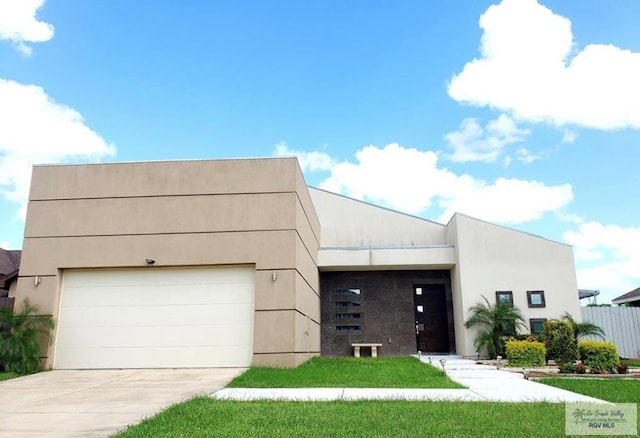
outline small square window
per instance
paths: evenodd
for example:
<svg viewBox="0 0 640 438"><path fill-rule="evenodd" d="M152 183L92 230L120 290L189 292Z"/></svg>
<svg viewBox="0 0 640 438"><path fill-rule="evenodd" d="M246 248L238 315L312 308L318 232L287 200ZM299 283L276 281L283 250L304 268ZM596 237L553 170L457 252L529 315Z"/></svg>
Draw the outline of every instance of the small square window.
<svg viewBox="0 0 640 438"><path fill-rule="evenodd" d="M415 294L417 295L421 295L423 294L422 287L416 287L415 290Z"/></svg>
<svg viewBox="0 0 640 438"><path fill-rule="evenodd" d="M538 290L540 291L527 291L528 307L532 308L535 307L544 307L546 306L545 302L544 291Z"/></svg>
<svg viewBox="0 0 640 438"><path fill-rule="evenodd" d="M544 329L544 323L546 320L546 318L542 318L540 319L529 319L530 325L530 330L531 334L537 334L541 333Z"/></svg>
<svg viewBox="0 0 640 438"><path fill-rule="evenodd" d="M511 307L513 307L513 295L512 291L496 291L496 300L498 303L502 303L507 305Z"/></svg>
<svg viewBox="0 0 640 438"><path fill-rule="evenodd" d="M515 324L511 323L504 323L502 326L502 334L505 336L515 336L517 333Z"/></svg>

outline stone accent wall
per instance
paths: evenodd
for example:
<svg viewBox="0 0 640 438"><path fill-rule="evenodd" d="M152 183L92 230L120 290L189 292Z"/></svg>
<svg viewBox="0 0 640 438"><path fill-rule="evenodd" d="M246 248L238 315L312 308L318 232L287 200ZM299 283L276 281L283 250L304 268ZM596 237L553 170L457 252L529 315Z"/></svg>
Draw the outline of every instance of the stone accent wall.
<svg viewBox="0 0 640 438"><path fill-rule="evenodd" d="M351 342L374 342L384 344L378 350L379 356L395 356L415 354L417 352L414 307L414 285L445 284L447 305L448 333L442 334L449 337L450 352L456 352L453 324L453 312L450 273L447 269L426 271L374 271L340 272L321 272L320 277L321 301L321 354L325 356L352 356ZM360 293L349 296L348 289L359 289ZM344 314L359 314L361 318L345 318ZM353 327L360 326L359 330L339 330L338 328ZM345 302L359 303L359 306L339 304ZM346 292L336 295L338 289Z"/></svg>

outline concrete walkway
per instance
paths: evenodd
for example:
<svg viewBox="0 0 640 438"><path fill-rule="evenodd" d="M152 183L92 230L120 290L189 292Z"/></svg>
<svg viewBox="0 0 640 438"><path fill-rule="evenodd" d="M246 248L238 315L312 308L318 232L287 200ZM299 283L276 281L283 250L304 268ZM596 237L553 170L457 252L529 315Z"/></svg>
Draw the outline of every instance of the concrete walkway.
<svg viewBox="0 0 640 438"><path fill-rule="evenodd" d="M228 369L170 369L86 370L53 370L0 382L0 414L2 421L0 428L0 438L74 437L107 437L130 424L134 424L177 402L199 395L204 395L223 387L234 377L242 372L242 368Z"/></svg>
<svg viewBox="0 0 640 438"><path fill-rule="evenodd" d="M261 400L266 399L279 400L316 401L376 399L428 400L433 401L490 401L513 402L539 402L543 401L556 403L575 402L608 403L604 401L545 385L529 380L525 380L523 374L508 371L498 370L495 366L479 365L472 361L453 356L432 356L432 365L440 367L440 359L445 359L445 371L451 379L467 387L467 389L413 389L391 388L240 388L225 388L211 395L214 399ZM428 362L429 356L422 356L421 361Z"/></svg>

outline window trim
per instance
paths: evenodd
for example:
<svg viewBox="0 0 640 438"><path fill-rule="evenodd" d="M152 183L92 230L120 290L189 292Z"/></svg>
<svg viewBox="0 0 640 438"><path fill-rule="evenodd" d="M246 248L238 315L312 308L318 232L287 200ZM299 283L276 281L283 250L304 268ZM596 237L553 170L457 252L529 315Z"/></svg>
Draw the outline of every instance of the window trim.
<svg viewBox="0 0 640 438"><path fill-rule="evenodd" d="M495 293L496 299L496 303L501 303L500 297L501 295L508 296L509 298L509 303L504 303L509 305L510 307L514 307L513 291L496 291Z"/></svg>
<svg viewBox="0 0 640 438"><path fill-rule="evenodd" d="M545 297L544 290L530 290L532 291L527 291L527 297L528 307L531 308L542 308L546 307L546 302ZM539 304L534 304L531 297L535 295L539 295L541 299L541 303Z"/></svg>
<svg viewBox="0 0 640 438"><path fill-rule="evenodd" d="M530 334L534 335L538 334L542 332L542 330L539 332L534 332L534 323L540 323L545 324L543 323L547 321L547 318L530 318L529 321Z"/></svg>

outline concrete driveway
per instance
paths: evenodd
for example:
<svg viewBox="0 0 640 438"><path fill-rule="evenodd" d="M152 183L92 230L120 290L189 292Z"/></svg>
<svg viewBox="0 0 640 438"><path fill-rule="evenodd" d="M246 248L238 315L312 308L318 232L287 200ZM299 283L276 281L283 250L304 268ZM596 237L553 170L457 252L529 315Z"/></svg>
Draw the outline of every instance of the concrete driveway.
<svg viewBox="0 0 640 438"><path fill-rule="evenodd" d="M3 419L0 428L0 437L107 437L130 424L134 424L168 406L196 395L209 394L223 387L234 377L245 370L238 368L214 369L94 370L55 370L0 382L0 415Z"/></svg>

